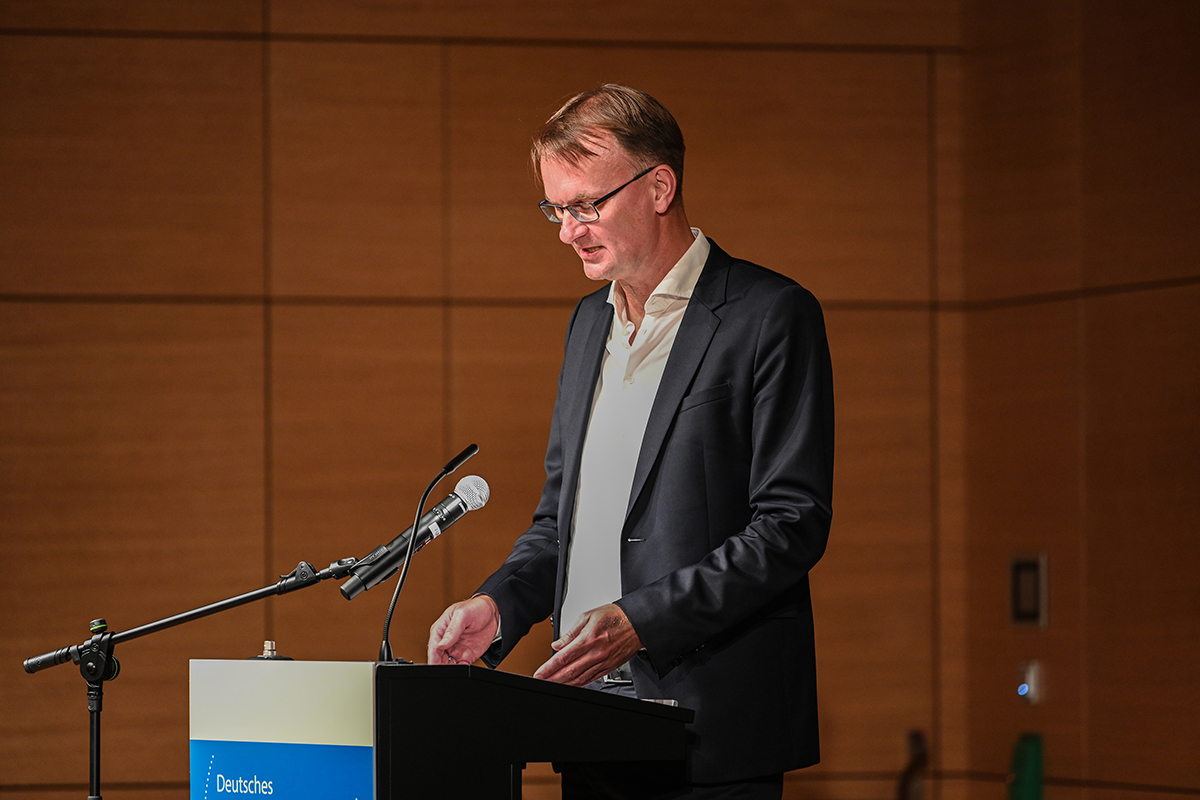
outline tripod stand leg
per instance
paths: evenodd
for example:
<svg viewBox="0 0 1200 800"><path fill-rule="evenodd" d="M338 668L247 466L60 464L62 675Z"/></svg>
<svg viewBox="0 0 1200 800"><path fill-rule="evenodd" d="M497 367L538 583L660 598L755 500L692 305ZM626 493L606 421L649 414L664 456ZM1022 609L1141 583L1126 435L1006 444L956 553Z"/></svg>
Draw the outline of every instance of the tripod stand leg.
<svg viewBox="0 0 1200 800"><path fill-rule="evenodd" d="M103 682L88 682L88 704L90 719L90 791L88 800L102 800L100 792L101 738L101 716L103 696Z"/></svg>

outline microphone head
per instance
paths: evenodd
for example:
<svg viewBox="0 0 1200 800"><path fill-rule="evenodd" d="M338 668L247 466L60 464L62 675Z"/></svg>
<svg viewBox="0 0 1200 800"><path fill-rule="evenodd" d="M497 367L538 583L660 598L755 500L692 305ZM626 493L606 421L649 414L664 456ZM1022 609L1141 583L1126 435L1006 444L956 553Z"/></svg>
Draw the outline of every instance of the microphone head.
<svg viewBox="0 0 1200 800"><path fill-rule="evenodd" d="M490 489L486 481L477 475L470 475L463 478L457 483L454 492L463 502L470 511L481 509L488 501L490 496Z"/></svg>

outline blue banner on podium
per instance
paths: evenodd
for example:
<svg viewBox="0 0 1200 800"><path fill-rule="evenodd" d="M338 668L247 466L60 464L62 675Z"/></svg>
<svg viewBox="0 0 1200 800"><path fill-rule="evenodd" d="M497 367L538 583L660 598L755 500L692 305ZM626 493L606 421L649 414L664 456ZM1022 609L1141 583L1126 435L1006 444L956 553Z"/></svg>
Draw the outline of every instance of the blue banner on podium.
<svg viewBox="0 0 1200 800"><path fill-rule="evenodd" d="M371 747L338 745L190 740L191 800L221 800L225 798L256 797L278 800L371 800L373 796L373 752Z"/></svg>

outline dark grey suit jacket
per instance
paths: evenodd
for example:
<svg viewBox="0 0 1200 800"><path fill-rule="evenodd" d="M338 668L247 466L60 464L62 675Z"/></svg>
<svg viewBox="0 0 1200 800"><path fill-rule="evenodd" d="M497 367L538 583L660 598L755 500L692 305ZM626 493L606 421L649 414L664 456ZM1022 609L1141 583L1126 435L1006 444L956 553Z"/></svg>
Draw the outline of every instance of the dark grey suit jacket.
<svg viewBox="0 0 1200 800"><path fill-rule="evenodd" d="M726 254L714 243L683 319L650 414L639 457L621 540L622 597L618 600L645 648L632 662L638 696L670 698L695 711L688 764L691 781L721 782L808 766L819 761L813 623L807 574L825 550L830 525L834 434L832 373L822 313L814 296L790 279ZM495 598L501 613L503 636L484 657L494 667L534 624L553 614L557 637L582 447L612 316L606 288L581 299L570 320L545 465L547 481L531 527L517 539L509 558L478 590Z"/></svg>

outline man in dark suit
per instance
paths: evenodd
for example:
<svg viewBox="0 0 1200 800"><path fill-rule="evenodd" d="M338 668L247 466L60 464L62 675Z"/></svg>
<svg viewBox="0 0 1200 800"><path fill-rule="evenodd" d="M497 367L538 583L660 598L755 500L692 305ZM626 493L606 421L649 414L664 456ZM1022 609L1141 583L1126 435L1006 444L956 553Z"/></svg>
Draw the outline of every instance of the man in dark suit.
<svg viewBox="0 0 1200 800"><path fill-rule="evenodd" d="M652 97L628 87L609 85L574 97L538 131L531 156L547 197L540 207L581 259L586 276L608 285L579 302L570 320L545 464L547 481L531 527L518 538L509 557L472 598L452 605L430 629L429 663L498 663L536 622L553 617L556 653L534 674L539 678L650 698L670 698L695 711L685 775L666 786L655 776L564 772L564 797L779 798L783 772L818 762L814 639L808 573L824 552L832 513L833 417L832 375L821 309L811 294L790 279L728 255L689 224L682 203L683 138L672 116Z"/></svg>

